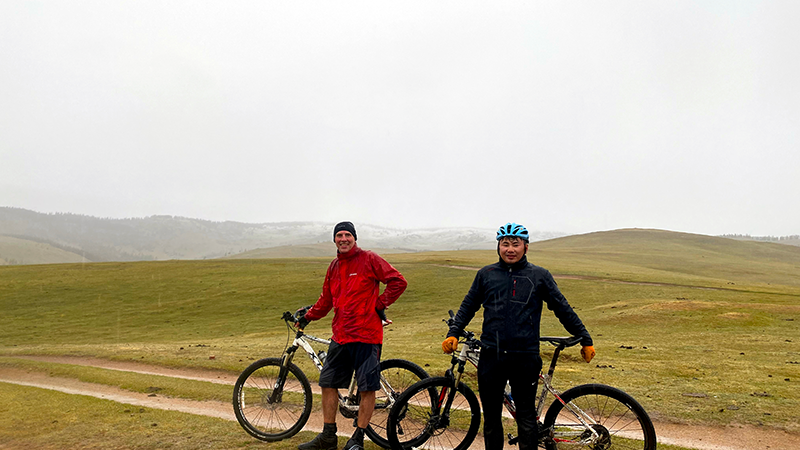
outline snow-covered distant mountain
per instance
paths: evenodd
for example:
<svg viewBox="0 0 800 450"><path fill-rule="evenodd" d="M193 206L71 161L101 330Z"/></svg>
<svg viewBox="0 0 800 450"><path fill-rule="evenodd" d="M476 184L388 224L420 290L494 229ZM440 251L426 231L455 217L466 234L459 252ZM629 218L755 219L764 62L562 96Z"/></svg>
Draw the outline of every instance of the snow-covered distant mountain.
<svg viewBox="0 0 800 450"><path fill-rule="evenodd" d="M378 248L403 249L414 251L492 249L496 246L496 229L478 228L447 228L399 229L387 228L369 225L364 225L356 229L362 246L370 246ZM542 232L531 232L531 241L545 240L563 236L566 233Z"/></svg>

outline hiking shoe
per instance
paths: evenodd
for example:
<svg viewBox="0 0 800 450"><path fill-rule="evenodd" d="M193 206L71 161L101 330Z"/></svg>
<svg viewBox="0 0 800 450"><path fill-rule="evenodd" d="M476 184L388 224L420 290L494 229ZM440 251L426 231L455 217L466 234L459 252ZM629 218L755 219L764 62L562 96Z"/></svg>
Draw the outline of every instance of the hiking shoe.
<svg viewBox="0 0 800 450"><path fill-rule="evenodd" d="M343 450L364 450L364 441L363 443L364 435L364 430L360 428L356 428L355 432L345 445Z"/></svg>
<svg viewBox="0 0 800 450"><path fill-rule="evenodd" d="M354 438L350 438L345 445L343 449L344 450L364 450L364 447L363 440L360 441Z"/></svg>
<svg viewBox="0 0 800 450"><path fill-rule="evenodd" d="M336 435L328 433L322 432L309 442L298 445L298 450L336 450L338 447L338 439Z"/></svg>

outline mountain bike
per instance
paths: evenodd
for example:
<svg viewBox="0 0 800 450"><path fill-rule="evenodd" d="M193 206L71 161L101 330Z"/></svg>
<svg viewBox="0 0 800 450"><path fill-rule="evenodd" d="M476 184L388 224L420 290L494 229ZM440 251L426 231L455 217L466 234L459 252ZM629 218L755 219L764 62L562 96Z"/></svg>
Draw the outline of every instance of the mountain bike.
<svg viewBox="0 0 800 450"><path fill-rule="evenodd" d="M294 330L293 325L298 319L290 312L284 312L282 318L286 324L290 336L295 330L295 336L291 346L287 345L281 357L258 360L245 369L237 379L233 392L233 406L237 420L247 433L260 440L270 442L291 438L303 428L310 416L313 400L311 385L305 373L292 361L297 351L301 349L306 352L316 368L321 371L325 361L325 350L316 352L311 345L312 341L327 346L331 341L307 334L301 329ZM389 411L402 391L416 382L428 377L427 372L415 363L400 359L389 359L380 362L380 390L376 393L375 408L366 435L375 443L385 448L389 448L386 432L386 422ZM347 392L339 394L339 411L346 418L357 419L360 398L354 377Z"/></svg>
<svg viewBox="0 0 800 450"><path fill-rule="evenodd" d="M565 337L541 337L540 341L552 344L555 348L547 373L539 373L539 383L543 388L537 399L537 421L539 428L539 446L548 450L571 449L590 449L594 450L619 449L656 450L656 437L654 427L644 408L628 394L616 388L600 384L583 384L559 393L551 384L558 357L563 350L580 343L580 336ZM462 381L466 361L477 367L480 356L481 343L472 332L463 331L459 339L463 345L459 354L452 355L451 366L444 377L434 377L419 381L400 395L390 413L387 426L389 443L394 450L414 448L461 450L467 449L478 435L481 411L479 402L473 391ZM507 383L503 403L510 418L516 417L516 407ZM555 398L541 421L543 409L548 394ZM509 434L509 443L515 445L519 439ZM452 323L453 314L451 310L448 326Z"/></svg>

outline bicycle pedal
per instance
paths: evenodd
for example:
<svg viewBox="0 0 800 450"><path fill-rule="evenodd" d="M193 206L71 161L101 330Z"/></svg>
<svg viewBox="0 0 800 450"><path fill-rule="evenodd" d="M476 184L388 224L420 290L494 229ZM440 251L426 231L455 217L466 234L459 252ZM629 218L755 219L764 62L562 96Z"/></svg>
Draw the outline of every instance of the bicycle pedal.
<svg viewBox="0 0 800 450"><path fill-rule="evenodd" d="M507 436L508 436L508 441L509 445L515 445L517 444L519 439L518 437L514 437L513 435L509 433Z"/></svg>

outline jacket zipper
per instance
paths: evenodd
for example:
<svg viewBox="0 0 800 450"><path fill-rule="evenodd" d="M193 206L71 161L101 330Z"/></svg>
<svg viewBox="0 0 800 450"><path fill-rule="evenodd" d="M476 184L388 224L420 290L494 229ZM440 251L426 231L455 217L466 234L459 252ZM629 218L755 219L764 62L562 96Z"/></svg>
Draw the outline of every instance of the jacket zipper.
<svg viewBox="0 0 800 450"><path fill-rule="evenodd" d="M516 299L516 294L515 296L516 290L516 279L514 279L512 270L509 266L508 272L510 277L511 277L512 291L512 299Z"/></svg>

